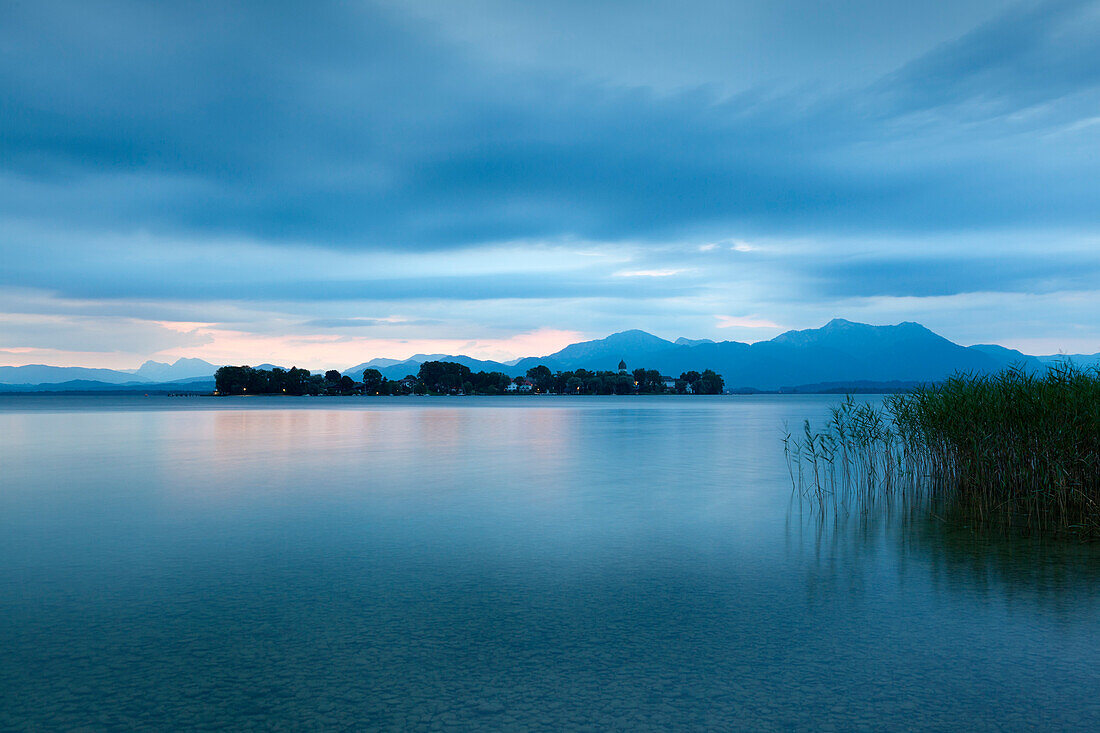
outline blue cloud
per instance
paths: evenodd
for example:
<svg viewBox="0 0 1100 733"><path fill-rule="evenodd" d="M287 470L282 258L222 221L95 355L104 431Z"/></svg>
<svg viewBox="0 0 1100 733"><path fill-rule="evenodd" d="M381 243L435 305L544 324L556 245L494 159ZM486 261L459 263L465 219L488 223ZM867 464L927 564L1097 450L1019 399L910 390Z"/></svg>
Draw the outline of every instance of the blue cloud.
<svg viewBox="0 0 1100 733"><path fill-rule="evenodd" d="M941 110L992 97L1002 116L1024 105L1071 99L1097 100L1096 3L1055 2L1012 12L863 89L824 96L746 94L725 98L703 89L665 95L483 65L413 21L373 6L257 4L173 6L113 2L101 7L44 2L7 6L3 20L0 115L6 122L0 149L3 214L111 230L141 226L164 232L227 233L353 248L435 249L535 237L664 238L704 228L734 227L753 232L858 231L923 231L1049 222L1093 226L1100 215L1100 193L1087 184L1100 164L1077 154L1078 141L1047 142L1041 156L1022 149L1014 125L1002 119L966 133L967 114ZM915 110L939 108L943 116L914 125L910 120ZM1076 121L1077 109L1043 122L1051 130Z"/></svg>
<svg viewBox="0 0 1100 733"><path fill-rule="evenodd" d="M1054 0L1013 5L967 0L933 14L911 3L862 1L824 6L805 0L743 5L699 0L690 6L574 3L528 6L484 0L455 12L447 3L142 2L42 0L0 5L0 291L11 312L234 323L240 330L293 327L362 334L371 316L404 313L429 332L435 320L452 318L490 330L543 327L604 330L714 321L715 314L755 314L791 325L818 325L838 300L885 296L915 298L966 293L1044 294L1094 289L1100 271L1085 247L1022 247L1006 255L997 237L1090 237L1100 223L1100 123L1100 1ZM699 251L699 243L740 239L773 243L751 252ZM554 246L573 249L574 261L546 274L536 264ZM952 255L923 252L920 244L950 236L966 246ZM680 270L668 278L615 278L619 270ZM494 251L527 247L530 260L494 261ZM375 273L363 259L401 254ZM603 249L615 256L583 261L581 251Z"/></svg>
<svg viewBox="0 0 1100 733"><path fill-rule="evenodd" d="M64 298L108 300L112 299L178 301L325 302L329 301L388 302L419 300L486 301L504 299L618 298L623 299L666 298L688 295L698 289L697 280L681 278L610 278L599 273L527 273L367 278L317 278L284 276L250 278L240 273L257 263L250 261L233 261L220 271L197 264L168 273L154 273L139 267L89 269L83 265L87 259L73 267L12 267L0 272L0 284L49 290Z"/></svg>
<svg viewBox="0 0 1100 733"><path fill-rule="evenodd" d="M917 257L885 257L848 261L818 263L813 271L820 284L816 297L858 297L881 296L904 297L929 297L982 292L1044 294L1056 292L1093 289L1100 280L1100 260L1093 258L1068 261L1043 257L1012 255L996 257L977 257L972 255L937 258Z"/></svg>
<svg viewBox="0 0 1100 733"><path fill-rule="evenodd" d="M908 64L876 85L875 90L896 105L895 112L972 105L971 115L1005 114L1096 88L1100 80L1100 47L1094 42L1100 25L1094 0L1048 0L1044 2L1027 2L1012 7L1000 17Z"/></svg>

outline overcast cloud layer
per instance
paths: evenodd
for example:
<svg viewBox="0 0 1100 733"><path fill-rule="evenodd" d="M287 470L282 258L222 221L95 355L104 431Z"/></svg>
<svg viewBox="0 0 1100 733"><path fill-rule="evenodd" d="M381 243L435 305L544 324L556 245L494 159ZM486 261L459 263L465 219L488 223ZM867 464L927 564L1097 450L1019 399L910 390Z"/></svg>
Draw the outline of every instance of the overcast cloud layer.
<svg viewBox="0 0 1100 733"><path fill-rule="evenodd" d="M496 359L552 351L572 340L638 327L661 335L756 340L839 316L876 323L916 320L961 343L999 342L1035 353L1100 350L1100 2L914 4L897 2L512 3L493 0L353 3L35 2L0 5L0 362L127 367L149 357L200 356L216 362L296 361L311 366L346 366L377 356L460 350Z"/></svg>

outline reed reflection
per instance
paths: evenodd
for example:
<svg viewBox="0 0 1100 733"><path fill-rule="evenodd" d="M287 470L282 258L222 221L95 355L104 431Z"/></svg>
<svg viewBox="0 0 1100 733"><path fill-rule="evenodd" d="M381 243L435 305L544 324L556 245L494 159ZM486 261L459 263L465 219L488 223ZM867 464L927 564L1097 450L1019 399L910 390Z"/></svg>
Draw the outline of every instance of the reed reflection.
<svg viewBox="0 0 1100 733"><path fill-rule="evenodd" d="M890 567L899 584L928 585L939 593L1055 614L1069 619L1094 613L1100 605L1100 546L1062 539L1024 538L980 531L943 521L924 505L884 501L847 513L809 512L793 503L787 518L787 556L813 561L807 566L807 591L812 595L822 590L844 588L846 592L867 593L875 576Z"/></svg>

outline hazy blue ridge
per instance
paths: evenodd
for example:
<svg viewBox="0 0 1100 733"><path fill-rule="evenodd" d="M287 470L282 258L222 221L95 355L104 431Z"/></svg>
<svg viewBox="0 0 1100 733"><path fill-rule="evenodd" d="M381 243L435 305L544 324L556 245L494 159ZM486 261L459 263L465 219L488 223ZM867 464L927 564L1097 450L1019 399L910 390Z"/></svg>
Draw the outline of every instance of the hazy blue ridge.
<svg viewBox="0 0 1100 733"><path fill-rule="evenodd" d="M1100 353L1088 355L1082 354L1060 354L1039 356L1035 357L1041 364L1048 365L1063 362L1069 362L1081 368L1100 368Z"/></svg>
<svg viewBox="0 0 1100 733"><path fill-rule="evenodd" d="M0 366L0 383L25 385L51 383L60 383L75 380L86 380L117 384L131 382L149 381L133 373L105 369L78 367L61 367L42 365L27 365L23 366Z"/></svg>
<svg viewBox="0 0 1100 733"><path fill-rule="evenodd" d="M515 365L524 371L542 363L553 370L583 368L593 370L616 370L620 361L626 361L628 368L645 367L654 369L653 357L675 346L672 342L640 330L630 330L610 335L606 338L572 344L553 354L542 357L529 357L521 360Z"/></svg>
<svg viewBox="0 0 1100 733"><path fill-rule="evenodd" d="M929 384L928 382L894 380L883 382L864 380L807 384L781 388L779 392L793 394L884 394L908 392L916 388Z"/></svg>
<svg viewBox="0 0 1100 733"><path fill-rule="evenodd" d="M351 376L352 378L359 379L365 369L372 368L379 369L395 365L410 360L406 360L378 357L352 367L342 372L343 375Z"/></svg>
<svg viewBox="0 0 1100 733"><path fill-rule="evenodd" d="M1046 364L1043 357L1030 356L1016 350L997 345L985 344L980 344L969 347L974 350L979 351L995 358L1007 364L1018 366L1030 371L1040 371L1045 368Z"/></svg>
<svg viewBox="0 0 1100 733"><path fill-rule="evenodd" d="M675 378L685 371L711 369L721 374L730 390L831 390L842 384L867 385L915 384L942 380L954 373L992 373L1015 365L1036 372L1054 362L1069 360L1081 367L1100 366L1100 355L1071 355L1033 356L997 345L961 346L912 321L880 327L835 318L821 328L788 331L770 340L754 343L679 338L675 343L640 330L623 331L604 338L572 344L550 355L519 358L512 364L476 359L465 355L419 354L404 360L374 358L342 372L358 381L366 368L377 369L386 379L397 380L418 372L423 361L451 361L465 365L473 371L500 372L515 377L540 364L555 370L616 370L621 361L630 369L645 367ZM0 367L0 383L6 391L41 391L80 381L80 389L96 389L92 384L150 387L158 383L178 387L181 380L212 380L216 366L199 359L181 359L172 364L149 361L133 372L99 369L37 365ZM275 365L259 364L256 368L271 369Z"/></svg>
<svg viewBox="0 0 1100 733"><path fill-rule="evenodd" d="M61 367L44 365L0 366L0 384L19 385L59 384L78 380L114 384L124 384L170 382L182 379L194 379L199 378L212 379L218 367L201 359L186 359L182 358L171 364L149 360L136 370L119 370L79 367Z"/></svg>
<svg viewBox="0 0 1100 733"><path fill-rule="evenodd" d="M152 381L164 382L192 378L208 378L213 376L219 366L197 358L181 358L171 364L149 360L133 372L135 376Z"/></svg>
<svg viewBox="0 0 1100 733"><path fill-rule="evenodd" d="M182 392L209 393L215 389L214 378L194 378L161 383L149 382L111 383L93 380L72 380L54 383L26 384L0 384L0 393L40 393L71 392L84 393L88 392L107 393L178 393Z"/></svg>
<svg viewBox="0 0 1100 733"><path fill-rule="evenodd" d="M342 374L357 380L360 380L365 369L371 368L376 369L387 379L396 380L418 373L421 364L427 361L447 361L463 364L473 371L500 372L513 376L525 374L528 367L523 368L494 361L477 359L463 355L431 354L433 355L417 354L409 359L400 361L394 360L376 359L345 370Z"/></svg>

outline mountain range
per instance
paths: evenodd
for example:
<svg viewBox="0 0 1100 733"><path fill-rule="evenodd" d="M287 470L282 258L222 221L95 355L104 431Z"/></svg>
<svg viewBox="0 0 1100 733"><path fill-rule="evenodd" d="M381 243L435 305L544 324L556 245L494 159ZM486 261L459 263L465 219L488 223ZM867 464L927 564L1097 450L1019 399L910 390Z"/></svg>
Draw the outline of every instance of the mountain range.
<svg viewBox="0 0 1100 733"><path fill-rule="evenodd" d="M118 370L78 367L60 367L44 365L0 366L0 384L17 385L57 384L73 381L84 381L118 385L140 385L211 379L218 367L203 360L180 358L172 364L148 360L135 370Z"/></svg>
<svg viewBox="0 0 1100 733"><path fill-rule="evenodd" d="M940 380L956 372L989 373L1014 365L1034 372L1058 361L1071 360L1081 367L1100 367L1100 354L1031 356L997 345L961 346L912 321L880 327L836 318L821 328L789 331L770 340L753 343L680 338L672 342L637 329L622 332L600 339L572 344L553 354L522 358L508 363L475 359L466 355L418 354L404 360L376 358L345 370L343 374L359 380L365 369L376 369L391 380L417 373L422 362L434 360L459 362L474 371L499 371L515 377L526 373L529 368L542 364L553 370L615 370L623 360L629 369L645 367L673 377L690 370L712 369L724 377L727 388L772 390L821 385L859 384L865 390L878 383L904 384ZM171 364L150 361L132 371L34 365L0 368L0 383L5 391L14 391L15 384L27 391L57 388L77 379L82 390L93 384L140 388L208 383L217 367L200 359L181 359Z"/></svg>
<svg viewBox="0 0 1100 733"><path fill-rule="evenodd" d="M397 363L370 362L351 368L344 373L360 379L364 368L377 368L386 378L397 379L416 372L421 362L429 359L461 362L475 371L499 371L514 376L525 374L529 368L542 364L553 370L615 370L622 360L631 369L641 366L674 377L685 371L711 368L724 376L727 387L770 390L807 385L832 385L851 383L914 383L940 380L955 372L989 373L1016 365L1035 372L1056 361L1071 359L1080 366L1100 366L1100 354L1032 356L996 345L961 346L914 322L878 327L836 318L821 328L789 331L770 340L754 343L680 338L673 342L639 330L623 331L602 339L572 344L553 354L519 359L511 364L473 359L465 356L419 355Z"/></svg>

